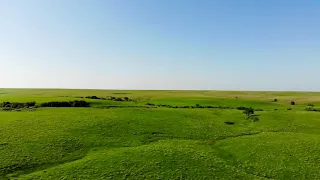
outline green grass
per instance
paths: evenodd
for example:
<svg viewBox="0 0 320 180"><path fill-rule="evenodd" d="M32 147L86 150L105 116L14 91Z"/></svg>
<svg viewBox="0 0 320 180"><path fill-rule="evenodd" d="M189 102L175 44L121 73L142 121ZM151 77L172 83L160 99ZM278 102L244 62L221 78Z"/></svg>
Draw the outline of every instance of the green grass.
<svg viewBox="0 0 320 180"><path fill-rule="evenodd" d="M0 110L0 179L320 179L320 112L309 112L304 110L308 103L314 103L316 109L319 105L320 99L320 93L294 92L242 92L232 91L228 92L216 91L118 91L86 90L0 89L0 101L6 101L25 102L34 100L38 102L76 100L80 96L90 96L95 95L101 97L110 96L123 97L128 96L137 102L119 102L107 100L85 100L92 103L92 107L84 108L39 108L34 111L9 112ZM242 106L265 109L256 113L261 121L255 122L246 119L242 111L234 109L193 109L153 108L122 108L102 109L93 107L113 105L123 106L135 106L144 105L148 102L158 104L181 105L204 105L237 107ZM224 121L233 121L235 125L226 125ZM296 106L289 105L291 100L297 102ZM272 102L273 98L278 98L279 102ZM293 111L288 111L287 107L292 107Z"/></svg>

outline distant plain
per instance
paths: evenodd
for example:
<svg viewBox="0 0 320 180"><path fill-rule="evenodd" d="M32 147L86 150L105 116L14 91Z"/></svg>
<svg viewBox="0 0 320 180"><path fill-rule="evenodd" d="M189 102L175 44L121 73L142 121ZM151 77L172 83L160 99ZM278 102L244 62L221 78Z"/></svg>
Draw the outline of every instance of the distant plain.
<svg viewBox="0 0 320 180"><path fill-rule="evenodd" d="M90 107L39 107L31 109L7 110L0 110L0 179L187 179L320 179L320 112L315 110L320 107L320 92L314 92L203 91L168 91L90 90L39 89L0 89L0 102L27 102L34 101L38 104L53 101L66 101L83 100L90 103ZM260 119L255 122L247 118L239 107L251 107L255 109L255 115ZM110 97L121 98L121 101L109 99ZM98 98L85 98L94 96ZM308 108L316 111L305 110ZM227 121L234 124L226 124Z"/></svg>

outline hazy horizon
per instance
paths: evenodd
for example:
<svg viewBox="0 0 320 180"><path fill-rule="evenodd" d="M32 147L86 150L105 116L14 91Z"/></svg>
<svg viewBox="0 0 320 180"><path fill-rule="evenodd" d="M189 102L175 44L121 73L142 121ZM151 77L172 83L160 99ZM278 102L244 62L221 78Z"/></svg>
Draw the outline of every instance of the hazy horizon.
<svg viewBox="0 0 320 180"><path fill-rule="evenodd" d="M139 0L135 1L125 0L94 0L90 1L36 0L25 1L21 0L5 0L0 2L0 88L92 89L183 90L231 90L262 91L320 91L320 84L317 79L320 74L320 26L318 22L320 1L256 1L250 0L243 2L234 0L226 1L197 0L157 1Z"/></svg>

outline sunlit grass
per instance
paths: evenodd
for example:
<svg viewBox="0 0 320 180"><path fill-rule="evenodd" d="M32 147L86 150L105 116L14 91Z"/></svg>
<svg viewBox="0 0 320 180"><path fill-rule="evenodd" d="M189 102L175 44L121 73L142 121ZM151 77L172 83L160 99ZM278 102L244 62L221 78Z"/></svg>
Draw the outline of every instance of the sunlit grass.
<svg viewBox="0 0 320 180"><path fill-rule="evenodd" d="M113 91L91 90L0 90L0 101L13 101L20 102L35 101L39 102L75 100L82 96L109 96L134 98L137 102L121 102L106 100L98 100L86 99L94 107L82 108L38 108L34 111L8 112L0 111L0 178L37 179L194 179L319 179L320 160L320 112L309 112L304 110L309 101L314 102L320 97L320 93L270 92L230 92L208 91ZM236 107L242 106L265 109L255 113L259 119L258 123L247 120L242 111L235 109L179 109L161 107L157 108L123 108L105 109L93 108L97 106L120 105L126 105L133 106L144 105L148 102L158 104L181 105L207 105ZM294 107L289 104L292 99L298 104ZM232 125L224 124L227 120L235 123ZM275 98L279 98L279 102L271 102ZM286 109L292 107L291 111Z"/></svg>

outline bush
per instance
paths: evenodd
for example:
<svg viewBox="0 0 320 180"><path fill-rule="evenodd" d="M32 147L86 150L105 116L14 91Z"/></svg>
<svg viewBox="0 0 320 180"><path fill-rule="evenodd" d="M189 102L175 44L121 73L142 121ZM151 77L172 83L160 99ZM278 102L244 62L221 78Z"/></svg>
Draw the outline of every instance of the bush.
<svg viewBox="0 0 320 180"><path fill-rule="evenodd" d="M227 122L223 122L228 125L232 125L236 123L229 121L225 121Z"/></svg>
<svg viewBox="0 0 320 180"><path fill-rule="evenodd" d="M124 98L125 101L129 101L131 99L127 97L124 97Z"/></svg>
<svg viewBox="0 0 320 180"><path fill-rule="evenodd" d="M275 97L274 102L278 102L278 99L276 98Z"/></svg>
<svg viewBox="0 0 320 180"><path fill-rule="evenodd" d="M89 103L88 103L85 101L80 101L74 100L76 101L72 101L68 102L71 104L71 107L89 107Z"/></svg>
<svg viewBox="0 0 320 180"><path fill-rule="evenodd" d="M119 97L120 98L116 98L115 101L123 101L123 99Z"/></svg>
<svg viewBox="0 0 320 180"><path fill-rule="evenodd" d="M296 105L297 104L293 101L292 100L290 104L292 105Z"/></svg>
<svg viewBox="0 0 320 180"><path fill-rule="evenodd" d="M313 107L314 107L314 104L308 104L308 106Z"/></svg>
<svg viewBox="0 0 320 180"><path fill-rule="evenodd" d="M287 110L292 110L292 108L288 108Z"/></svg>
<svg viewBox="0 0 320 180"><path fill-rule="evenodd" d="M34 102L27 102L26 105L28 107L34 107L36 104L36 102L32 101Z"/></svg>
<svg viewBox="0 0 320 180"><path fill-rule="evenodd" d="M3 107L3 110L6 111L11 111L14 110L10 107Z"/></svg>
<svg viewBox="0 0 320 180"><path fill-rule="evenodd" d="M239 110L246 110L248 108L246 107L241 106L236 108Z"/></svg>
<svg viewBox="0 0 320 180"><path fill-rule="evenodd" d="M255 111L265 111L262 109L255 109Z"/></svg>
<svg viewBox="0 0 320 180"><path fill-rule="evenodd" d="M95 96L88 96L85 98L90 99L101 99L99 97Z"/></svg>

